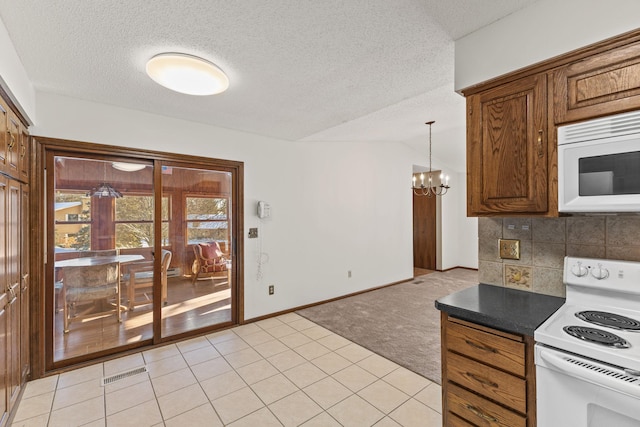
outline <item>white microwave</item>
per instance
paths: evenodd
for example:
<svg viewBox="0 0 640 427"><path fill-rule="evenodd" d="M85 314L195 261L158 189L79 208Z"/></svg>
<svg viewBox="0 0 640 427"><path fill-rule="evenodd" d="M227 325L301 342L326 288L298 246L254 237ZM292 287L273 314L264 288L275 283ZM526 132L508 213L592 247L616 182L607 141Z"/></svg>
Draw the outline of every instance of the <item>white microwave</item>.
<svg viewBox="0 0 640 427"><path fill-rule="evenodd" d="M626 113L560 127L558 129L558 183L559 211L570 213L618 213L633 212L640 213L640 111Z"/></svg>

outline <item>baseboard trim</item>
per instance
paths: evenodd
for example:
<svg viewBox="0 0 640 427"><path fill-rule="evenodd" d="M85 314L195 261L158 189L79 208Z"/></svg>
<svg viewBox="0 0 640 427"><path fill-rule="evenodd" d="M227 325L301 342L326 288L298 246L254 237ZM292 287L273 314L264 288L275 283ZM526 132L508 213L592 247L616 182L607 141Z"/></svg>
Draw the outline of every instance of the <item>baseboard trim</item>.
<svg viewBox="0 0 640 427"><path fill-rule="evenodd" d="M263 320L304 309L331 302L377 290L409 281L414 280L415 276L407 279L398 281L384 285L360 291L329 299L284 310L253 318L244 320L241 324L247 324ZM457 269L463 269L475 271L479 271L477 269L466 267L458 266L444 270L435 270L438 272L445 272Z"/></svg>
<svg viewBox="0 0 640 427"><path fill-rule="evenodd" d="M263 320L304 309L331 302L377 290L409 281L414 279L413 278L409 278L404 280L398 281L391 283L355 292L341 296L304 305L265 315L249 319L245 319L241 324L247 324Z"/></svg>
<svg viewBox="0 0 640 427"><path fill-rule="evenodd" d="M478 271L478 268L474 268L458 266L456 266L454 267L442 270L438 270L436 271L445 272L450 271L456 269L463 269L473 271Z"/></svg>

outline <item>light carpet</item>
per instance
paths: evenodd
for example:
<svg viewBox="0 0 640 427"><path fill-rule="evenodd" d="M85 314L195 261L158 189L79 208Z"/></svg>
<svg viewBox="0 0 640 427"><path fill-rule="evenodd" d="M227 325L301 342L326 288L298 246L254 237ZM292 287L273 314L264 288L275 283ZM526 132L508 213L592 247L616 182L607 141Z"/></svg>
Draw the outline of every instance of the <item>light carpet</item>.
<svg viewBox="0 0 640 427"><path fill-rule="evenodd" d="M436 299L477 284L478 280L478 271L463 269L456 269L445 272L434 272L424 276L420 276L410 281L297 311L302 316L380 355L441 385L440 340L440 313L434 306Z"/></svg>

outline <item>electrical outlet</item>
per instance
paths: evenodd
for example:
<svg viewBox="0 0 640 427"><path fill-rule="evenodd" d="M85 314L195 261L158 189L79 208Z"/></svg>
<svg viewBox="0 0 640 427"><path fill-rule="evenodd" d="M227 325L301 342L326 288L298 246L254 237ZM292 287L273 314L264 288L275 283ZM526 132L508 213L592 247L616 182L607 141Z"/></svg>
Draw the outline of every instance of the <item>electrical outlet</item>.
<svg viewBox="0 0 640 427"><path fill-rule="evenodd" d="M257 238L258 236L258 228L250 228L249 230L248 237L251 238Z"/></svg>
<svg viewBox="0 0 640 427"><path fill-rule="evenodd" d="M499 254L501 259L509 259L520 260L520 240L512 239L498 239L499 247Z"/></svg>
<svg viewBox="0 0 640 427"><path fill-rule="evenodd" d="M352 273L351 270L348 270L348 278L351 278L352 277Z"/></svg>
<svg viewBox="0 0 640 427"><path fill-rule="evenodd" d="M269 295L273 295L275 290L274 289L274 285L269 285L268 289L268 293Z"/></svg>

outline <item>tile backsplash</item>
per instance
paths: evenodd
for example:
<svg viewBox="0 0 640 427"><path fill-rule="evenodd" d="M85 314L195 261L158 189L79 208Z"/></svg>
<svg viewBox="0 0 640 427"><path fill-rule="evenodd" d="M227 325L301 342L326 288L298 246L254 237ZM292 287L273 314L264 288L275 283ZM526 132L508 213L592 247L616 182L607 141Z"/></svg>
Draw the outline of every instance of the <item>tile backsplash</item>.
<svg viewBox="0 0 640 427"><path fill-rule="evenodd" d="M562 269L565 255L573 256L640 261L640 216L576 216L559 218L478 218L479 264L479 278L480 282L558 296L565 296L565 289L562 280ZM520 240L520 259L516 260L499 258L499 238Z"/></svg>

